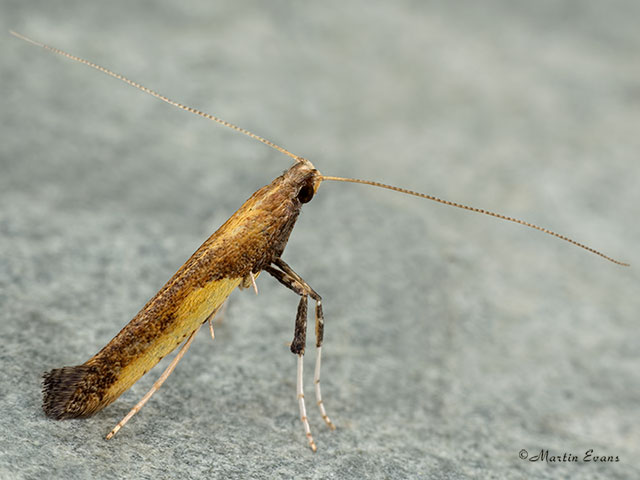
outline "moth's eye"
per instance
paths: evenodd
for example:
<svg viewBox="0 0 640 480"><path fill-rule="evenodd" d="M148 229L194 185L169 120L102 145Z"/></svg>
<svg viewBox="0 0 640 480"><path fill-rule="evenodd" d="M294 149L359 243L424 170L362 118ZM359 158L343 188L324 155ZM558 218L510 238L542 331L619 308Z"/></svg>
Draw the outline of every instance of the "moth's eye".
<svg viewBox="0 0 640 480"><path fill-rule="evenodd" d="M307 203L313 198L314 194L314 190L312 185L310 184L305 184L300 190L297 197L300 202L304 204L305 203Z"/></svg>

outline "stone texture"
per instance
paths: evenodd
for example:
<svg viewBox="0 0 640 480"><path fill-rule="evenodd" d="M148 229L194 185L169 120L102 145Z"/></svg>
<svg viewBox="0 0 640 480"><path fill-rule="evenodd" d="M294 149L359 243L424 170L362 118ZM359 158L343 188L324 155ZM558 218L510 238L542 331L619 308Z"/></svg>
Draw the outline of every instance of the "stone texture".
<svg viewBox="0 0 640 480"><path fill-rule="evenodd" d="M312 347L307 354L307 389L311 422L319 450L315 455L306 446L295 403L295 358L288 351L298 299L266 275L259 276L259 297L250 290L235 293L213 344L205 330L159 394L109 443L102 438L161 374L156 368L111 406L89 420L56 422L43 417L39 381L43 370L84 362L116 334L210 233L252 193L290 165L288 159L257 142L173 108L87 68L46 53L6 34L1 44L0 217L0 478L605 478L624 479L640 477L640 347L638 321L640 122L639 4L633 1L449 2L201 2L3 2L0 24L110 67L169 96L234 122L309 158L325 174L370 178L520 217L564 233L633 264L625 269L534 231L423 201L356 185L326 184L305 208L283 257L324 297L326 323L322 392L338 431L325 429L312 402ZM618 463L534 463L518 459L521 449L582 456L586 450L619 457Z"/></svg>

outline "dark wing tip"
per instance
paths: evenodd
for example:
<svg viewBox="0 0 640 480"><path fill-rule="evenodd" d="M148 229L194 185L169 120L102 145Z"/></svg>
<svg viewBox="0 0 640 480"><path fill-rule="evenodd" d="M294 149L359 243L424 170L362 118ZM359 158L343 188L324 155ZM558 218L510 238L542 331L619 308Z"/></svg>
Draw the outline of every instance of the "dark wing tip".
<svg viewBox="0 0 640 480"><path fill-rule="evenodd" d="M90 367L83 365L71 367L63 367L59 369L54 369L48 372L43 375L43 408L44 412L47 416L58 420L86 416L85 410L75 399L78 389L86 378Z"/></svg>

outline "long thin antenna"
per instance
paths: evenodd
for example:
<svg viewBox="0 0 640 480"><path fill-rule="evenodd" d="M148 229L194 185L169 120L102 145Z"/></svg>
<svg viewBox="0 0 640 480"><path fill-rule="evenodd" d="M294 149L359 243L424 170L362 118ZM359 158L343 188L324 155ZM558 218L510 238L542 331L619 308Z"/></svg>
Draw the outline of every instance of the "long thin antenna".
<svg viewBox="0 0 640 480"><path fill-rule="evenodd" d="M630 264L616 260L590 247L576 241L566 236L562 235L550 230L522 220L474 207L469 206L441 199L437 197L394 186L372 181L358 179L329 176L322 175L321 179L326 180L355 183L369 185L386 189L434 201L439 203L474 212L491 216L526 226L556 237L604 258L609 261L622 266L630 266Z"/></svg>
<svg viewBox="0 0 640 480"><path fill-rule="evenodd" d="M110 76L124 82L173 106L216 122L229 128L244 134L269 146L292 158L298 162L302 162L303 158L264 138L236 125L215 116L177 102L104 67L51 46L41 43L14 31L10 30L11 35L34 45L72 60L86 65ZM475 207L468 206L445 200L429 195L398 187L388 185L377 182L358 179L329 176L322 175L322 180L328 180L344 182L357 183L374 186L434 201L443 204L491 216L526 226L556 237L604 258L609 261L622 266L629 266L629 264L614 259L594 249L563 235L528 222Z"/></svg>
<svg viewBox="0 0 640 480"><path fill-rule="evenodd" d="M299 162L303 160L300 157L272 142L247 130L213 115L206 113L194 108L179 103L121 75L99 65L56 48L34 40L12 30L9 30L11 34L20 39L49 51L60 55L77 62L84 64L112 77L122 81L171 105L213 121L253 138L285 154Z"/></svg>

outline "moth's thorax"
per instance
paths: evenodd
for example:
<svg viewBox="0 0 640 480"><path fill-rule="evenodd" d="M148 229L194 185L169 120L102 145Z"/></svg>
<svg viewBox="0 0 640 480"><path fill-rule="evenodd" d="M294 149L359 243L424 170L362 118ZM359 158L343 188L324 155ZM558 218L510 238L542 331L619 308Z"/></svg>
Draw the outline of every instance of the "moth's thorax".
<svg viewBox="0 0 640 480"><path fill-rule="evenodd" d="M197 274L200 278L197 283L224 278L244 278L252 272L256 273L282 254L300 212L302 204L310 201L323 177L308 160L299 159L296 163L269 184L259 189L207 240L187 263L185 276L202 268L207 274Z"/></svg>

